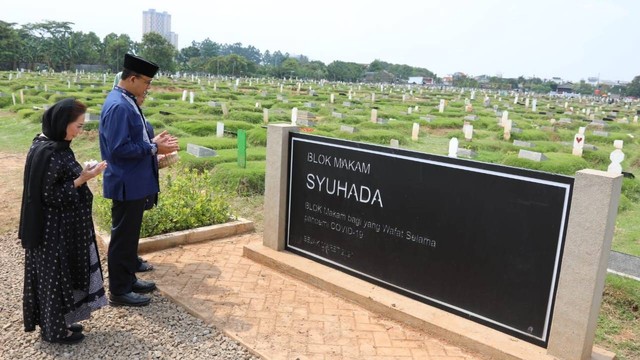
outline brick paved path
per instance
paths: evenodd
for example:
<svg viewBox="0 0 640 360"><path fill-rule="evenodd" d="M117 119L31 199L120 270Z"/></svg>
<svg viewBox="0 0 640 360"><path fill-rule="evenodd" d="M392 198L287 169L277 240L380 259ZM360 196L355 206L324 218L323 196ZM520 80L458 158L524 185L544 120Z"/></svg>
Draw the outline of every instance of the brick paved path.
<svg viewBox="0 0 640 360"><path fill-rule="evenodd" d="M270 359L374 359L469 360L482 358L420 331L381 317L356 305L243 257L242 252L243 246L255 242L262 243L262 237L258 233L170 249L145 255L155 267L154 271L142 275L146 279L155 280L164 293L187 308L191 313L214 325L264 357Z"/></svg>

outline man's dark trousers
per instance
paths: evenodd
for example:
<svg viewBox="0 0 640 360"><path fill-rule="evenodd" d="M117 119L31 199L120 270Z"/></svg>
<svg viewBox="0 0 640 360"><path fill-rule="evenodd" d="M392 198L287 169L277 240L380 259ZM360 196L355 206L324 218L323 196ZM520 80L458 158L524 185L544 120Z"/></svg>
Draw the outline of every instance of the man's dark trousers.
<svg viewBox="0 0 640 360"><path fill-rule="evenodd" d="M112 211L112 222L111 237L108 249L109 290L112 295L122 295L132 291L132 286L136 279L135 273L138 267L137 252L141 227L145 204L145 199L143 198L138 200L124 201L113 200Z"/></svg>

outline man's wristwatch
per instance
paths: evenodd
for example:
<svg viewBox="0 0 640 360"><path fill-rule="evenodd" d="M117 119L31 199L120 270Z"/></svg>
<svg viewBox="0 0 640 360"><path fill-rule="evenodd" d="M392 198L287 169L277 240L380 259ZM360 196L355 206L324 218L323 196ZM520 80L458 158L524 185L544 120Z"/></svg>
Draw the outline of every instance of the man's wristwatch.
<svg viewBox="0 0 640 360"><path fill-rule="evenodd" d="M153 143L151 143L151 151L152 155L156 155L158 151L158 148L157 144Z"/></svg>

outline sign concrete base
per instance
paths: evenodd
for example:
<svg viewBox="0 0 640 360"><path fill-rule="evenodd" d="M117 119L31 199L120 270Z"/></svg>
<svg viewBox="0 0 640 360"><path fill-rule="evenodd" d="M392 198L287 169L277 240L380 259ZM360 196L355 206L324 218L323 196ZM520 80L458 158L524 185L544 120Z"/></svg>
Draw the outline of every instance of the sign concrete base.
<svg viewBox="0 0 640 360"><path fill-rule="evenodd" d="M409 298L310 260L286 251L275 251L261 244L252 244L244 247L243 255L252 260L292 276L314 286L337 295L384 316L420 329L467 349L496 359L555 360L554 356L548 355L545 349L495 330ZM594 346L591 360L615 360L615 354Z"/></svg>

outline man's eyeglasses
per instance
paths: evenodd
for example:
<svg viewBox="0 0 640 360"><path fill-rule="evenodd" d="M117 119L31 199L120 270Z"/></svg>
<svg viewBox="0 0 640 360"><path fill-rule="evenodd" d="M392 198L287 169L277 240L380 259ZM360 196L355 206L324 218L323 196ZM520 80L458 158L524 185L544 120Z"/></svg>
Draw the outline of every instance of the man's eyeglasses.
<svg viewBox="0 0 640 360"><path fill-rule="evenodd" d="M135 76L140 79L148 85L151 85L153 79L148 79L150 80L145 79L140 76Z"/></svg>

